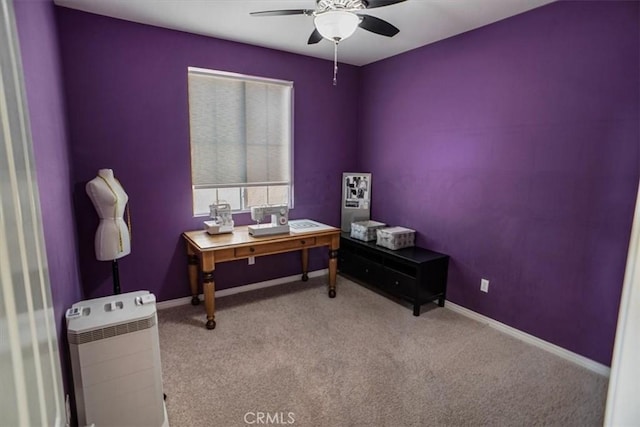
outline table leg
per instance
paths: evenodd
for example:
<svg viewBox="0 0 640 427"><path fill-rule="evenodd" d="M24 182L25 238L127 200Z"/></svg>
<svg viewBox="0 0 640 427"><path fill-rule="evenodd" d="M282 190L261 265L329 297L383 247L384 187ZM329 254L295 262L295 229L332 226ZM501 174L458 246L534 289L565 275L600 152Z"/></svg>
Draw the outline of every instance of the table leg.
<svg viewBox="0 0 640 427"><path fill-rule="evenodd" d="M208 272L203 272L203 285L204 299L207 318L206 327L208 329L214 329L216 325L215 318L215 283L213 277L213 270Z"/></svg>
<svg viewBox="0 0 640 427"><path fill-rule="evenodd" d="M302 281L308 281L308 248L304 248L301 250L302 266Z"/></svg>
<svg viewBox="0 0 640 427"><path fill-rule="evenodd" d="M331 243L329 257L329 297L333 299L336 295L336 287L337 267L337 263L339 244L339 236L333 236Z"/></svg>
<svg viewBox="0 0 640 427"><path fill-rule="evenodd" d="M209 329L214 329L216 325L215 318L215 284L214 280L215 260L213 252L203 252L201 257L203 281L203 288L205 308L207 317L206 328Z"/></svg>
<svg viewBox="0 0 640 427"><path fill-rule="evenodd" d="M191 305L198 305L200 302L199 298L198 285L198 256L194 252L191 246L187 243L188 266L188 270L189 280L192 296Z"/></svg>

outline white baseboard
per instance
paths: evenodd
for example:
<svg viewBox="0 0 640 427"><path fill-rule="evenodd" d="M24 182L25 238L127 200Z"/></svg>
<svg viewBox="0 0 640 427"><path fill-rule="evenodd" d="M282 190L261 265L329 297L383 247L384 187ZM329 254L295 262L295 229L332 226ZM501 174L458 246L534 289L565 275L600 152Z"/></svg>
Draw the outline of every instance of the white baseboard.
<svg viewBox="0 0 640 427"><path fill-rule="evenodd" d="M610 368L600 363L573 352L524 332L468 309L447 300L444 307L477 321L488 325L502 332L547 351L591 371L606 377L610 377Z"/></svg>
<svg viewBox="0 0 640 427"><path fill-rule="evenodd" d="M289 276L245 285L244 285L218 291L214 292L216 298L255 290L297 281L301 280L301 274ZM191 304L192 296L159 302L156 304L156 308L159 310L185 305ZM308 273L308 278L319 277L328 274L328 268L314 271ZM199 297L202 302L203 298L202 293Z"/></svg>

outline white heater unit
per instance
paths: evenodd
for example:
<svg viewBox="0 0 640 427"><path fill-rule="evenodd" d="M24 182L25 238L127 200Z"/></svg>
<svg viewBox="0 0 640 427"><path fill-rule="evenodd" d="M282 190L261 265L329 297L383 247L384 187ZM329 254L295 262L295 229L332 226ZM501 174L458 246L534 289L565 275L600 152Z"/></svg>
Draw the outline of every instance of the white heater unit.
<svg viewBox="0 0 640 427"><path fill-rule="evenodd" d="M70 350L78 420L79 426L105 427L110 426L145 426L154 427L169 426L164 403L155 296L146 290L83 301L75 304L66 313L68 338Z"/></svg>

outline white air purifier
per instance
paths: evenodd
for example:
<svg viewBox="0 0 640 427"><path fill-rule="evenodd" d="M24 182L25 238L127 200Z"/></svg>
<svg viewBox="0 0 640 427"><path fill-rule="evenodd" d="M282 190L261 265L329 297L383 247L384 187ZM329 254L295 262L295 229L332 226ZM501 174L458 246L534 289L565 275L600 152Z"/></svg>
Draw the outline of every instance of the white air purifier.
<svg viewBox="0 0 640 427"><path fill-rule="evenodd" d="M169 426L164 401L155 296L146 290L83 301L75 304L66 313L68 337L79 426L113 427L136 426L162 427Z"/></svg>

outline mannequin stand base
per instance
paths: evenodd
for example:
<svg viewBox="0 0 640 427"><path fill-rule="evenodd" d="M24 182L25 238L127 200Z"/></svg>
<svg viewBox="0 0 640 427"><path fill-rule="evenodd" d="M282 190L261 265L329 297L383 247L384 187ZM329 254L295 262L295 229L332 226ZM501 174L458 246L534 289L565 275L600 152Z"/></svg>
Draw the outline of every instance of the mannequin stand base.
<svg viewBox="0 0 640 427"><path fill-rule="evenodd" d="M112 262L113 287L113 291L116 295L121 293L119 278L119 272L118 263L116 259L115 258Z"/></svg>

